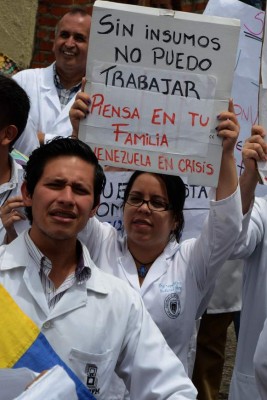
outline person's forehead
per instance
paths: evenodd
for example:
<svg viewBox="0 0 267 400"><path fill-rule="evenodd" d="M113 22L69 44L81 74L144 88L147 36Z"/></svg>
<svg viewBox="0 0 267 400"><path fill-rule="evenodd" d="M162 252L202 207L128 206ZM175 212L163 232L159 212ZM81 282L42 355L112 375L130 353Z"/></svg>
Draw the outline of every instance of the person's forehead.
<svg viewBox="0 0 267 400"><path fill-rule="evenodd" d="M162 178L158 175L153 173L148 172L144 172L137 176L134 181L132 185L131 190L144 189L148 191L152 191L156 188L158 190L163 193L167 193L167 191L165 183Z"/></svg>
<svg viewBox="0 0 267 400"><path fill-rule="evenodd" d="M59 22L58 25L58 32L63 31L74 31L78 33L83 32L81 33L87 34L89 33L91 22L91 17L88 15L83 15L78 13L76 14L65 14Z"/></svg>
<svg viewBox="0 0 267 400"><path fill-rule="evenodd" d="M43 176L48 176L53 177L51 176L67 175L69 178L78 176L83 179L87 180L94 177L95 166L89 162L78 156L73 155L67 156L69 155L63 155L65 156L60 156L47 160L44 167L43 172Z"/></svg>

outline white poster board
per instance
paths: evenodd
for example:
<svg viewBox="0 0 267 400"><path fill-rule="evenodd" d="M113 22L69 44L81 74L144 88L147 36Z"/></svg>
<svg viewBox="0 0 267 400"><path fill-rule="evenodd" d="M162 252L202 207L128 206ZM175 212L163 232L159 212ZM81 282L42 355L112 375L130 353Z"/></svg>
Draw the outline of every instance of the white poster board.
<svg viewBox="0 0 267 400"><path fill-rule="evenodd" d="M261 83L260 87L259 106L259 123L264 127L267 133L267 75L267 29L266 18L265 21L264 38L262 47L261 68ZM267 185L267 162L258 162L258 169L261 181L264 185ZM265 140L267 143L267 139L265 136Z"/></svg>
<svg viewBox="0 0 267 400"><path fill-rule="evenodd" d="M235 111L238 115L239 122L241 126L241 130L235 153L238 172L240 175L243 169L241 155L241 151L244 140L250 135L251 126L258 121L257 117L258 113L258 81L260 65L261 40L263 32L264 16L264 12L248 5L237 0L210 0L206 11L218 16L236 18L240 15L241 23L241 29L232 95L235 103ZM194 237L198 235L203 225L203 221L206 216L209 209L208 187L186 183L186 200L184 209L185 219L185 227L183 239ZM110 182L106 191L101 200L103 204L101 214L99 217L102 221L114 221L112 225L121 228L121 214L113 215L116 213L114 203L116 203L115 197L111 202L109 197L113 187L113 193L120 192L117 202L121 205L123 195L119 189L125 187L128 177L123 174L119 177L121 173L109 173L107 178ZM267 194L262 185L258 185L258 191L261 190L262 194ZM104 214L109 207L111 214ZM110 207L106 203L110 201ZM245 67L249 64L249 68Z"/></svg>
<svg viewBox="0 0 267 400"><path fill-rule="evenodd" d="M265 12L242 2L237 0L209 0L204 14L232 17L235 18L239 16L241 24L240 38L238 47L238 51L232 91L232 96L234 100L235 112L237 114L240 125L240 133L235 152L236 162L239 175L243 172L242 153L242 147L245 141L251 134L251 126L259 123L258 113L259 101L260 60L264 27ZM257 190L257 195L265 195L266 191L262 185L258 185Z"/></svg>
<svg viewBox="0 0 267 400"><path fill-rule="evenodd" d="M222 18L108 2L98 0L94 4L86 74L87 82L86 91L91 95L91 114L80 123L79 137L91 146L101 163L113 166L187 176L190 183L212 186L217 186L221 157L221 140L217 137L215 128L218 124L217 115L228 107L228 101L231 91L240 27L239 20Z"/></svg>

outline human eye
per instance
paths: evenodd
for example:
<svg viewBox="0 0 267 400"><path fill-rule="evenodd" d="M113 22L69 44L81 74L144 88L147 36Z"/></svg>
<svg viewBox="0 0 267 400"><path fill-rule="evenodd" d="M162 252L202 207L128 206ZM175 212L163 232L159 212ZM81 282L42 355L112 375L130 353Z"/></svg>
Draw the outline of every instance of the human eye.
<svg viewBox="0 0 267 400"><path fill-rule="evenodd" d="M129 202L134 205L140 205L138 204L142 203L143 199L139 196L134 194L130 194L128 197Z"/></svg>
<svg viewBox="0 0 267 400"><path fill-rule="evenodd" d="M59 35L61 38L65 39L69 38L70 35L69 32L65 31L61 31Z"/></svg>
<svg viewBox="0 0 267 400"><path fill-rule="evenodd" d="M47 187L53 190L60 190L64 185L64 183L59 181L50 181L52 182L48 182L46 183L46 187Z"/></svg>
<svg viewBox="0 0 267 400"><path fill-rule="evenodd" d="M158 199L151 199L150 202L151 206L155 209L159 209L163 210L163 209L165 210L167 206L167 203L162 200Z"/></svg>
<svg viewBox="0 0 267 400"><path fill-rule="evenodd" d="M75 34L74 36L74 40L78 42L85 42L86 40L85 36L81 34Z"/></svg>
<svg viewBox="0 0 267 400"><path fill-rule="evenodd" d="M79 195L86 195L90 194L90 191L85 187L81 185L77 184L75 185L73 185L72 188L73 192Z"/></svg>

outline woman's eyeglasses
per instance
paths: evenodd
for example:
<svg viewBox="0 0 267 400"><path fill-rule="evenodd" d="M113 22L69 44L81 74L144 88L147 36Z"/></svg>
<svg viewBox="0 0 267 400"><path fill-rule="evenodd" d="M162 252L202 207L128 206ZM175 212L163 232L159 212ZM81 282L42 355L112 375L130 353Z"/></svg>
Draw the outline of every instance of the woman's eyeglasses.
<svg viewBox="0 0 267 400"><path fill-rule="evenodd" d="M129 194L126 203L137 208L142 206L145 203L151 211L159 211L157 212L167 211L172 209L171 205L163 201L156 199L146 200L139 196L131 194Z"/></svg>

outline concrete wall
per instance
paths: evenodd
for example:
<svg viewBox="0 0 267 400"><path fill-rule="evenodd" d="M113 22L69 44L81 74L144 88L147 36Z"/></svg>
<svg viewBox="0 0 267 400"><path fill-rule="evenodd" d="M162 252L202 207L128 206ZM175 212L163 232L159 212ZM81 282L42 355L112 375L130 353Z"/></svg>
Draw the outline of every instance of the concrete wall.
<svg viewBox="0 0 267 400"><path fill-rule="evenodd" d="M0 0L0 52L3 53L12 59L21 68L25 68L29 66L31 61L34 41L35 31L36 14L38 5L38 0Z"/></svg>
<svg viewBox="0 0 267 400"><path fill-rule="evenodd" d="M11 58L21 69L31 67L43 67L49 65L54 59L53 54L51 50L54 36L54 28L58 20L68 9L72 4L79 4L87 7L89 13L94 0L0 0L0 52ZM156 6L157 4L163 7L172 3L174 9L179 9L183 11L196 12L202 12L205 7L207 0L114 0L123 3L149 5Z"/></svg>

